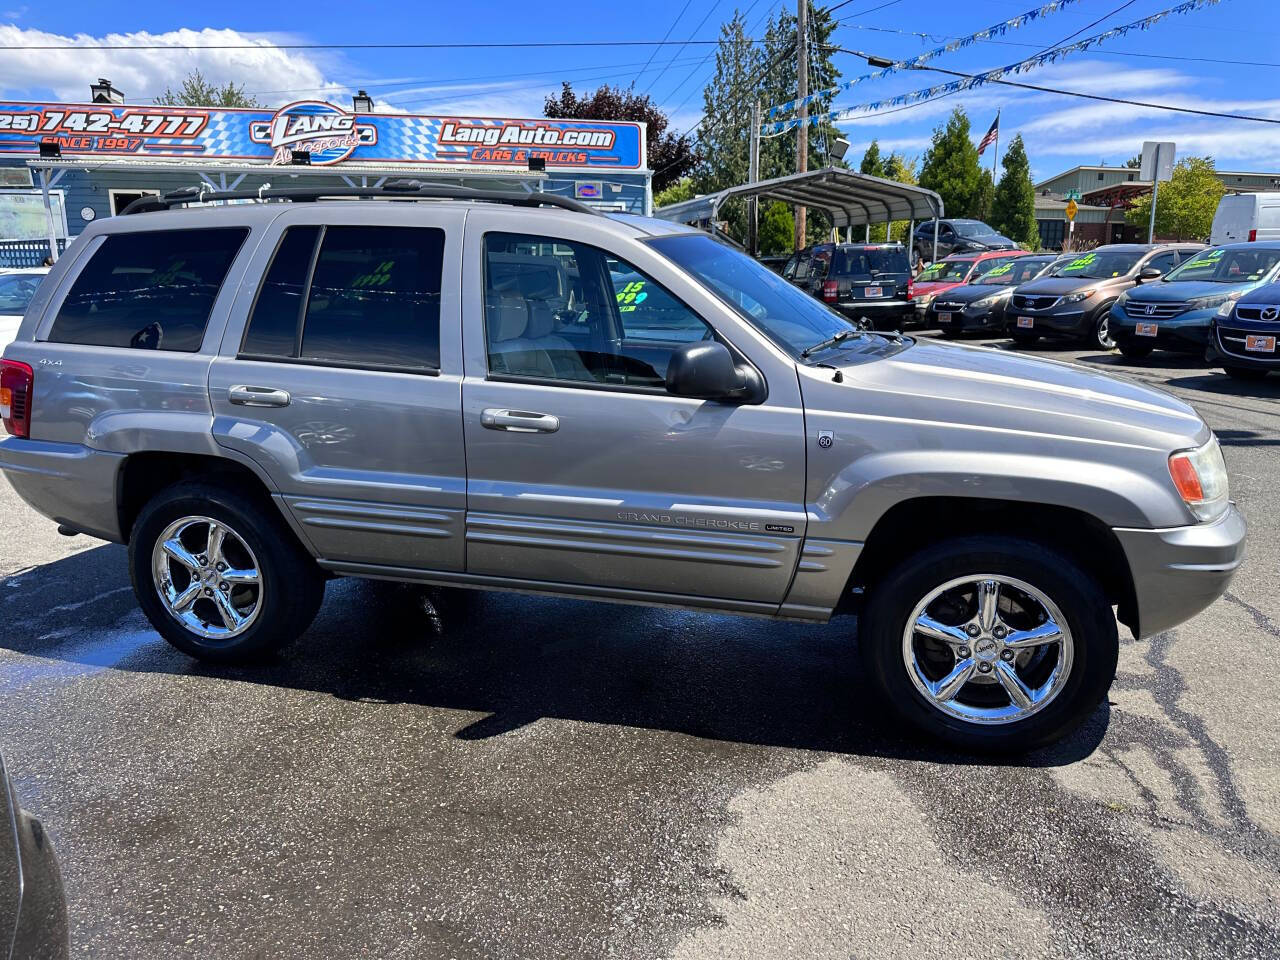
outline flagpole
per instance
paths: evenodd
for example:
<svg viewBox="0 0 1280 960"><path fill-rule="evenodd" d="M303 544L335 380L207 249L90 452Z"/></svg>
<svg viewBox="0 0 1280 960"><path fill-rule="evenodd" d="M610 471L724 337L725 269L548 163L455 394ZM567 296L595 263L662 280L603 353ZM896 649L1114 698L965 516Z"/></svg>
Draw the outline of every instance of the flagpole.
<svg viewBox="0 0 1280 960"><path fill-rule="evenodd" d="M992 171L993 183L997 180L996 169L998 159L999 137L999 129L1000 111L998 110L997 114L994 146L992 166Z"/></svg>

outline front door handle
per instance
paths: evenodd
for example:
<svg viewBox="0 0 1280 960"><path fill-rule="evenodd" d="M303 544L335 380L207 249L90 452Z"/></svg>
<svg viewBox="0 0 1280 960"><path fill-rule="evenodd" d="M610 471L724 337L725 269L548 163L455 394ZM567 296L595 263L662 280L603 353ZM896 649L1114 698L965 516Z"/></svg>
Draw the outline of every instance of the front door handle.
<svg viewBox="0 0 1280 960"><path fill-rule="evenodd" d="M541 432L552 433L559 429L560 423L558 418L551 415L525 411L496 408L487 408L482 411L481 422L482 426L488 429L527 433Z"/></svg>
<svg viewBox="0 0 1280 960"><path fill-rule="evenodd" d="M228 388L228 398L231 403L239 405L265 407L283 407L289 405L291 398L287 391L268 387L249 385L234 385Z"/></svg>

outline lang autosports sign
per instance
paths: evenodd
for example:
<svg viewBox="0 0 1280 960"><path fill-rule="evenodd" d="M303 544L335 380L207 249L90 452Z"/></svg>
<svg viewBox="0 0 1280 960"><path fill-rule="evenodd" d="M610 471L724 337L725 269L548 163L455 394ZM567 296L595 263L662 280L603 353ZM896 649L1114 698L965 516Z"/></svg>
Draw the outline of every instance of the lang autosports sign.
<svg viewBox="0 0 1280 960"><path fill-rule="evenodd" d="M352 113L323 101L301 101L275 110L0 102L0 155L36 155L40 141L57 142L62 156L96 156L177 157L288 163L294 151L308 151L312 165L367 162L527 167L531 159L543 159L548 168L560 167L638 170L645 166L645 125L618 121L458 117Z"/></svg>

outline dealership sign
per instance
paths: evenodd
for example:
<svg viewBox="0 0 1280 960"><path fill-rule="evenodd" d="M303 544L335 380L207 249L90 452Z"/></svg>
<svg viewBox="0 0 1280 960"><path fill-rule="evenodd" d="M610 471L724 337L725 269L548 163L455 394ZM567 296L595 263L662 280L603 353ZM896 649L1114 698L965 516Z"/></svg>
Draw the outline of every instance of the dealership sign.
<svg viewBox="0 0 1280 960"><path fill-rule="evenodd" d="M505 166L527 169L530 159L543 159L548 167L636 170L644 168L645 125L620 121L485 118L353 113L323 101L301 101L276 110L0 102L0 155L35 156L41 141L58 143L61 156L179 157L289 163L294 151L307 151L314 166L353 162Z"/></svg>

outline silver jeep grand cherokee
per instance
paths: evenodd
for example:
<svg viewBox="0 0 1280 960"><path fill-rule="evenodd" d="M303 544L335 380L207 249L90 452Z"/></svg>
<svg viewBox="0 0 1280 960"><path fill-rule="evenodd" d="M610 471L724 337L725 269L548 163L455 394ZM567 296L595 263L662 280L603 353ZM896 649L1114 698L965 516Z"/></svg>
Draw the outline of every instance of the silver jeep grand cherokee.
<svg viewBox="0 0 1280 960"><path fill-rule="evenodd" d="M190 656L226 662L281 647L309 627L329 576L353 576L535 592L816 621L858 611L858 645L870 675L892 709L923 729L967 748L1026 749L1062 737L1096 707L1115 676L1118 616L1140 638L1182 623L1220 596L1241 559L1246 525L1228 498L1226 469L1214 435L1190 406L1157 391L1075 366L983 349L860 331L768 270L701 233L540 195L471 194L409 182L392 185L400 201L327 201L299 191L266 191L272 202L180 209L194 191L138 202L145 211L93 223L47 277L3 359L1 467L21 496L64 528L127 544L136 598L159 633Z"/></svg>

